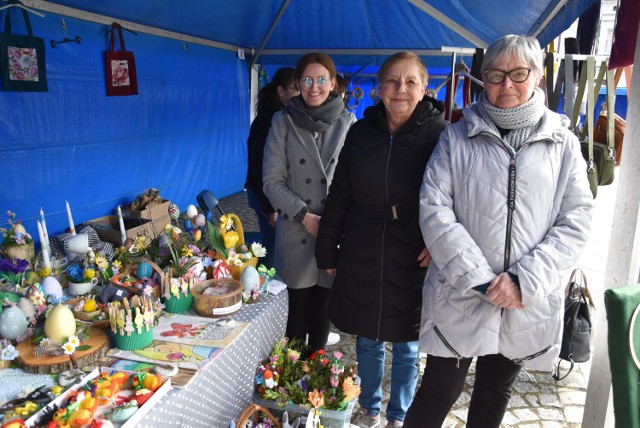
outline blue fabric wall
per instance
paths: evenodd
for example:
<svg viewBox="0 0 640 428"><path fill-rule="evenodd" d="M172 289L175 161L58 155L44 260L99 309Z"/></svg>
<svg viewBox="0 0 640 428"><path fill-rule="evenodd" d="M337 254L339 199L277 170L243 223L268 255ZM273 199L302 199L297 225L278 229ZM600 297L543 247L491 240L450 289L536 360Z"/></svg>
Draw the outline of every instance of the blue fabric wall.
<svg viewBox="0 0 640 428"><path fill-rule="evenodd" d="M176 202L183 210L205 188L222 197L243 189L246 171L246 142L249 126L249 90L247 64L231 52L143 34L135 35L124 31L126 48L136 54L139 96L106 97L103 53L108 47L107 27L65 17L69 37L81 36L82 44L69 43L51 47L50 40L62 40L61 17L48 13L44 19L31 14L34 35L45 38L47 72L49 91L44 93L0 92L0 227L7 227L6 210L14 211L37 242L36 220L41 206L45 212L50 236L63 232L68 225L64 200L69 201L76 224L114 212L118 204L127 204L148 187L157 187L164 198ZM14 33L25 34L21 15L13 7L12 20Z"/></svg>

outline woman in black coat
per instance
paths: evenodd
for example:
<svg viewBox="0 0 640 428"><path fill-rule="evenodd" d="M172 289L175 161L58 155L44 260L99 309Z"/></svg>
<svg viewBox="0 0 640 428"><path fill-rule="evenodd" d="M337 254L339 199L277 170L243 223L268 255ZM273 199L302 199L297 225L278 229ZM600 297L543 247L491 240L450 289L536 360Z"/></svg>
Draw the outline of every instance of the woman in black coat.
<svg viewBox="0 0 640 428"><path fill-rule="evenodd" d="M386 413L390 423L402 422L412 399L417 378L418 346L421 306L421 289L430 257L423 241L418 220L419 191L425 166L441 132L447 124L443 119L443 105L425 94L427 71L421 59L411 52L400 52L389 58L378 71L380 103L366 110L364 118L352 126L342 149L321 222L316 247L317 266L335 274L328 315L335 326L345 332L357 335L356 347L362 391L359 399L363 412L356 417L355 424L370 427L379 425L382 393L381 386L384 364L384 342L393 342L392 392Z"/></svg>
<svg viewBox="0 0 640 428"><path fill-rule="evenodd" d="M251 125L248 140L248 166L245 187L247 191L248 205L256 211L263 244L268 253L263 261L270 268L273 264L273 257L275 238L275 228L277 220L277 214L263 191L262 169L264 148L271 125L272 118L275 113L285 107L289 99L299 94L294 84L294 69L290 67L284 67L277 70L269 84L262 88L258 94L257 114Z"/></svg>

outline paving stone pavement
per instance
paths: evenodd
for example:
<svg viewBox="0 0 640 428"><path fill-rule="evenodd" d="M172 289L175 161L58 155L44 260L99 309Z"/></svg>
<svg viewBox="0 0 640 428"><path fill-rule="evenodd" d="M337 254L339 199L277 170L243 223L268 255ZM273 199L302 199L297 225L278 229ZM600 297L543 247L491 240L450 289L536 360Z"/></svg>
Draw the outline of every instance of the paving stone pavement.
<svg viewBox="0 0 640 428"><path fill-rule="evenodd" d="M522 372L514 385L512 397L501 426L507 428L578 428L581 424L588 380L582 366L578 363L571 374L563 380L557 382L552 378L550 373L534 371ZM237 214L242 220L244 230L248 232L258 232L256 215L247 205L245 191L220 199L220 206L225 212ZM466 417L474 380L475 366L473 363L468 374L463 392L452 408L443 426L447 428L460 428L466 426ZM339 351L344 354L345 362L351 364L356 362L355 345L355 336L342 333L340 342L327 348L328 351ZM388 344L385 363L385 376L383 380L383 398L382 427L386 424L385 410L390 391L391 349ZM419 385L426 358L421 358ZM569 366L562 364L563 374ZM357 404L353 414L359 410Z"/></svg>

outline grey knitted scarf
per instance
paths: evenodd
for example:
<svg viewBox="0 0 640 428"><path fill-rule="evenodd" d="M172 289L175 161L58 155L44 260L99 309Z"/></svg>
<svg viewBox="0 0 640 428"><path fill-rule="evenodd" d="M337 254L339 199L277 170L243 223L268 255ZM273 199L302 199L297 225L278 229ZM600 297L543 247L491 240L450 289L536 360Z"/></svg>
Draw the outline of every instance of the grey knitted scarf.
<svg viewBox="0 0 640 428"><path fill-rule="evenodd" d="M316 108L311 109L306 106L302 96L293 97L289 101L286 108L291 117L296 125L313 132L323 132L341 115L344 108L344 103L341 96L331 94L324 104Z"/></svg>
<svg viewBox="0 0 640 428"><path fill-rule="evenodd" d="M535 131L546 108L544 101L544 93L540 88L536 88L531 98L523 104L513 108L503 109L493 106L489 103L485 90L481 93L479 101L480 109L483 117L489 126L499 134L498 128L511 130L501 138L517 151Z"/></svg>

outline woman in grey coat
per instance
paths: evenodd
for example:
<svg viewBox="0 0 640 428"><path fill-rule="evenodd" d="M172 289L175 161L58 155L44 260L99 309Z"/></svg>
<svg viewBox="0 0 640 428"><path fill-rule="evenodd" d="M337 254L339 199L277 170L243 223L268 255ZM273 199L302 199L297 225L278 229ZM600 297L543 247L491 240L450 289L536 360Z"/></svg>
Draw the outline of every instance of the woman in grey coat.
<svg viewBox="0 0 640 428"><path fill-rule="evenodd" d="M487 50L481 67L485 89L476 103L464 110L462 120L446 129L427 165L420 195L420 224L424 240L433 258L424 285L419 349L428 355L421 386L407 414L404 427L440 427L462 390L471 361L476 357L476 376L467 419L467 427L499 427L508 404L512 386L523 365L539 370L550 370L559 352L563 313L562 274L575 264L588 238L592 211L594 205L578 140L567 127L569 120L545 107L543 92L537 87L542 76L542 52L537 40L531 37L508 35L497 40Z"/></svg>
<svg viewBox="0 0 640 428"><path fill-rule="evenodd" d="M295 72L295 82L302 95L290 99L286 109L275 114L264 151L263 170L264 191L278 214L275 248L275 269L287 285L289 293L289 310L286 334L291 339L295 338L304 341L308 333L308 346L312 352L325 346L329 331L329 322L327 313L332 277L317 268L314 252L319 223L339 154L350 126L356 120L353 115L345 110L342 98L336 91L336 69L330 57L321 53L312 53L304 56L298 61Z"/></svg>

